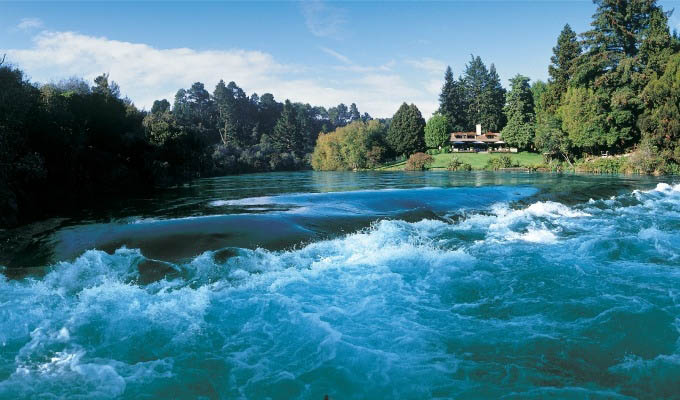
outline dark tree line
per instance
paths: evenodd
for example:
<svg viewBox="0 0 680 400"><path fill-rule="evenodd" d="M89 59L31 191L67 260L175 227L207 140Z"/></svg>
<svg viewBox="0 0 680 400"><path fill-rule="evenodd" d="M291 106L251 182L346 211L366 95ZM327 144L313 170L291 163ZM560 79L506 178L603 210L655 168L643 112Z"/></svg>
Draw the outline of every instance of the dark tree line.
<svg viewBox="0 0 680 400"><path fill-rule="evenodd" d="M93 85L75 77L55 84L37 85L28 81L20 69L0 62L0 193L0 227L13 225L93 202L97 198L144 192L156 187L175 184L197 177L255 171L291 170L310 167L309 159L319 133L331 131L354 121L372 119L368 114L360 114L355 104L348 107L343 104L329 109L289 101L277 102L272 94L248 95L233 82L218 84L211 95L201 82L178 91L172 104L166 100L156 100L149 112L137 109L130 100L121 96L119 86L105 74L96 78Z"/></svg>

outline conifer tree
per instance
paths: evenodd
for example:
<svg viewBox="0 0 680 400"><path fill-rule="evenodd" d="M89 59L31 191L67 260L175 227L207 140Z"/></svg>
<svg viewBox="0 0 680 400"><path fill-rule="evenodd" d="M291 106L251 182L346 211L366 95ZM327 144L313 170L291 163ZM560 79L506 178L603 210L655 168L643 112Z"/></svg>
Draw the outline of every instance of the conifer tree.
<svg viewBox="0 0 680 400"><path fill-rule="evenodd" d="M529 78L518 74L511 79L511 89L507 96L507 103L505 107L505 112L508 122L501 132L503 140L509 144L517 147L521 149L528 149L533 142L534 136L534 125L535 119L533 98L529 82Z"/></svg>
<svg viewBox="0 0 680 400"><path fill-rule="evenodd" d="M467 125L466 130L472 130L476 124L481 123L484 113L484 101L483 97L485 93L485 88L488 78L488 71L486 67L479 56L475 57L473 55L471 60L466 67L463 80L465 89L467 108Z"/></svg>
<svg viewBox="0 0 680 400"><path fill-rule="evenodd" d="M301 153L305 141L300 128L295 107L289 100L286 100L284 104L282 112L273 130L271 140L274 145L279 151L293 153Z"/></svg>
<svg viewBox="0 0 680 400"><path fill-rule="evenodd" d="M478 123L482 124L482 130L489 132L499 132L505 126L506 120L504 112L503 112L506 100L506 90L501 86L500 78L497 72L494 64L491 64L486 80L482 94L481 108L482 112Z"/></svg>
<svg viewBox="0 0 680 400"><path fill-rule="evenodd" d="M455 81L450 65L445 72L444 83L441 93L439 97L440 105L438 112L446 117L449 122L450 128L455 131L461 131L467 129L469 125L467 121L467 110L466 97L463 83L460 79Z"/></svg>
<svg viewBox="0 0 680 400"><path fill-rule="evenodd" d="M569 24L566 24L558 37L557 43L553 50L553 56L551 56L551 65L549 65L550 84L548 92L545 96L544 108L552 112L558 107L562 95L566 92L568 83L571 77L571 71L574 63L581 53L581 46L578 41L576 33L572 30Z"/></svg>
<svg viewBox="0 0 680 400"><path fill-rule="evenodd" d="M388 132L386 139L392 150L399 155L409 155L425 148L424 133L425 121L417 107L413 104L409 105L403 103L393 117Z"/></svg>

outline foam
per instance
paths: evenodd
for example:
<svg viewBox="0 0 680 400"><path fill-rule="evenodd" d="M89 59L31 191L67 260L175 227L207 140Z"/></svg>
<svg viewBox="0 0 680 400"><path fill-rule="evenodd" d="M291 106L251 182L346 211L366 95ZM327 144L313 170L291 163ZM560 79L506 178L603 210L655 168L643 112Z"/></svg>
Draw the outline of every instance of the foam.
<svg viewBox="0 0 680 400"><path fill-rule="evenodd" d="M43 278L0 279L0 377L0 398L34 398L40 395L69 398L159 397L290 398L396 398L541 396L670 397L664 388L680 379L677 345L678 297L677 247L679 235L674 213L680 210L675 191L663 186L654 193L628 194L575 206L540 201L518 209L501 202L481 211L464 211L456 224L426 219L415 223L383 219L360 231L282 251L236 248L208 251L184 263L173 264L174 273L148 284L140 284L139 266L148 259L137 249L120 248L112 254L90 249L72 261L56 263ZM554 381L555 387L535 388L538 381Z"/></svg>

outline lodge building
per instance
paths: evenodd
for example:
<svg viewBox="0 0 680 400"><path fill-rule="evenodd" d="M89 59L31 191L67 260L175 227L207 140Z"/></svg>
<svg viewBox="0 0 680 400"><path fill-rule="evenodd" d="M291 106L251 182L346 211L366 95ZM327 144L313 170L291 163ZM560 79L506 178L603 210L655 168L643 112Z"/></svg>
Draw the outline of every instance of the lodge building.
<svg viewBox="0 0 680 400"><path fill-rule="evenodd" d="M476 124L476 132L452 132L450 138L451 148L453 152L517 152L517 149L508 147L506 143L502 139L500 133L488 132L483 134L481 124Z"/></svg>

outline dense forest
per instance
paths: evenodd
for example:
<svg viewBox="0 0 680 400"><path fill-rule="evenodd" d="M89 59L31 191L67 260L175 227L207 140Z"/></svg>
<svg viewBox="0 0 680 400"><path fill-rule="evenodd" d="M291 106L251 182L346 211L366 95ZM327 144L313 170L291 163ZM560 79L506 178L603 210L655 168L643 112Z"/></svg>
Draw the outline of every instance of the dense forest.
<svg viewBox="0 0 680 400"><path fill-rule="evenodd" d="M366 113L361 115L356 105L339 105L330 109L286 101L280 104L270 93L248 95L234 83L219 82L211 95L200 82L177 92L173 104L166 100L156 100L150 111L138 110L130 100L121 96L119 86L106 75L97 76L92 86L81 79L73 78L56 83L40 85L29 82L20 69L2 59L0 71L0 226L11 226L68 208L76 208L103 196L121 196L148 191L154 188L184 182L193 178L246 172L306 169L319 132L330 131L355 121L367 121L372 118Z"/></svg>

